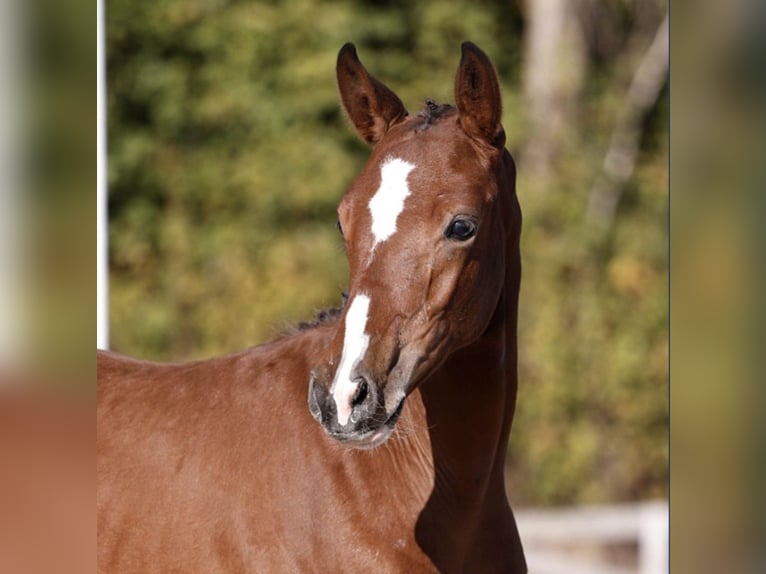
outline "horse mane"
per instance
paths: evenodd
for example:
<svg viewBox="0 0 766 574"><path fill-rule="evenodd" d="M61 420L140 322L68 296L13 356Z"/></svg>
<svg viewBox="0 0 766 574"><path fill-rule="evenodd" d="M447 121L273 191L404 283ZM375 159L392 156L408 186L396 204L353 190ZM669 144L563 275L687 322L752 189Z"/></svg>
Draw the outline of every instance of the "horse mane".
<svg viewBox="0 0 766 574"><path fill-rule="evenodd" d="M305 321L301 321L295 324L287 326L280 335L283 337L299 333L313 329L324 324L333 322L339 319L347 302L348 295L345 291L341 293L342 301L340 305L332 308L317 311L313 320Z"/></svg>
<svg viewBox="0 0 766 574"><path fill-rule="evenodd" d="M425 106L421 111L417 113L415 117L421 120L414 128L417 131L425 130L443 118L450 115L457 110L455 107L449 104L441 104L431 99L427 99L425 102Z"/></svg>

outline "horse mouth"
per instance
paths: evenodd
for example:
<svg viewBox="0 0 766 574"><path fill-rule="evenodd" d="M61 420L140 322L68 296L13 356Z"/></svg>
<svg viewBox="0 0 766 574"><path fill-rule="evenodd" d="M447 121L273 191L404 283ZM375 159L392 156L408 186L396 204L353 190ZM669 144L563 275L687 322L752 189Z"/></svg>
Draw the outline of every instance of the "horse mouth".
<svg viewBox="0 0 766 574"><path fill-rule="evenodd" d="M395 430L395 426L402 413L405 399L403 397L397 406L384 423L375 429L367 431L359 435L342 433L332 434L334 438L347 445L360 450L368 450L373 449L381 445L388 440Z"/></svg>
<svg viewBox="0 0 766 574"><path fill-rule="evenodd" d="M401 415L404 405L404 398L402 398L397 406L392 413L384 423L381 428L387 426L393 428Z"/></svg>

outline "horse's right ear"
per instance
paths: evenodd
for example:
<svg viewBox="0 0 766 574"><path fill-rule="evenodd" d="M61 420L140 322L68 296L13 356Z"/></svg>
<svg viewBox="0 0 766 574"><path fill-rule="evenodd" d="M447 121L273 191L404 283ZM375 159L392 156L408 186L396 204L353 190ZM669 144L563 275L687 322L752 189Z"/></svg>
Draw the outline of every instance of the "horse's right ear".
<svg viewBox="0 0 766 574"><path fill-rule="evenodd" d="M407 116L407 111L399 98L387 87L367 72L359 60L354 44L348 43L343 46L338 55L336 71L339 90L343 106L360 136L371 145L380 141L389 128Z"/></svg>

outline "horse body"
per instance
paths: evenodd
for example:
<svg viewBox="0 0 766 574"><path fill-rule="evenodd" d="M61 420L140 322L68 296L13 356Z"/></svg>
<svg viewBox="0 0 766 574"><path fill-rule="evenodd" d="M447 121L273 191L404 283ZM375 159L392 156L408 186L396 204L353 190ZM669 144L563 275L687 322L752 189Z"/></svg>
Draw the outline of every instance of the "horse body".
<svg viewBox="0 0 766 574"><path fill-rule="evenodd" d="M400 430L388 441L372 451L351 449L332 439L312 420L304 401L313 357L321 356L333 326L329 323L232 356L190 364L158 365L99 351L98 476L99 572L310 572L315 571L456 572L517 572L502 561L495 566L468 567L470 563L516 556L520 547L502 485L503 429L495 425L489 441L482 429L466 436L465 428L487 429L486 408L459 399L465 377L476 379L475 360L497 362L488 350L467 348L451 359L408 399L399 422ZM472 389L470 400L494 402L503 411L506 390L492 389L494 381L482 369L483 390ZM439 400L445 391L462 404L457 418L451 401Z"/></svg>
<svg viewBox="0 0 766 574"><path fill-rule="evenodd" d="M358 572L526 572L523 553L505 491L503 474L506 447L516 400L516 318L520 272L519 247L520 219L513 161L499 139L499 90L491 117L466 106L477 94L460 95L461 86L492 93L494 70L477 47L465 47L456 85L457 108L443 108L430 126L408 114L396 97L367 73L347 46L339 57L339 85L346 110L363 138L376 144L368 170L359 177L340 207L351 267L350 301L338 316L242 353L195 363L162 365L100 352L98 358L98 536L100 572ZM443 245L429 246L428 228L414 220L413 210L392 216L374 210L373 191L384 188L385 168L393 157L407 168L394 176L411 185L402 196L416 196L420 213L454 205L472 216L474 237L453 239ZM420 235L408 246L413 261L401 263L396 242L408 229L409 220ZM358 204L370 207L372 225L361 225ZM385 285L396 261L401 285ZM450 230L466 231L445 211ZM405 301L408 294L423 291L429 296ZM422 155L425 146L437 151Z"/></svg>
<svg viewBox="0 0 766 574"><path fill-rule="evenodd" d="M322 566L335 566L340 571L373 566L386 556L378 550L387 537L399 560L415 542L405 536L407 522L411 529L429 492L429 467L422 458L385 449L375 454L348 449L325 435L310 417L305 401L310 359L321 352L330 325L324 325L265 346L220 359L184 365L160 365L135 361L106 353L99 354L99 569L104 572L215 572L260 571L277 572L314 571L316 556L323 556ZM368 478L383 473L401 476L401 496L365 486L379 483ZM375 508L386 508L387 521L375 522ZM335 552L328 552L328 543L339 546Z"/></svg>

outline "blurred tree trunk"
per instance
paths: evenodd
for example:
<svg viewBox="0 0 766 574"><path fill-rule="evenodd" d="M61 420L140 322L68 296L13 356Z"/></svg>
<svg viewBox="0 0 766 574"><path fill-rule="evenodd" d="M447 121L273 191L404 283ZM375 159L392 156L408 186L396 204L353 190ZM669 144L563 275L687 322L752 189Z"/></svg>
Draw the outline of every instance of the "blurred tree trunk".
<svg viewBox="0 0 766 574"><path fill-rule="evenodd" d="M602 173L591 191L588 202L587 218L590 223L599 223L606 227L611 225L624 187L633 174L643 134L643 120L656 103L659 96L668 79L669 53L668 16L667 13L658 28L651 44L644 54L638 66L624 100L624 105L611 138L609 148L603 162Z"/></svg>
<svg viewBox="0 0 766 574"><path fill-rule="evenodd" d="M530 121L529 139L524 154L526 169L539 176L545 176L551 171L551 164L558 152L566 130L572 123L576 100L584 82L587 60L586 47L581 24L577 16L578 1L568 0L528 0L525 6L526 14L524 64L524 90Z"/></svg>

